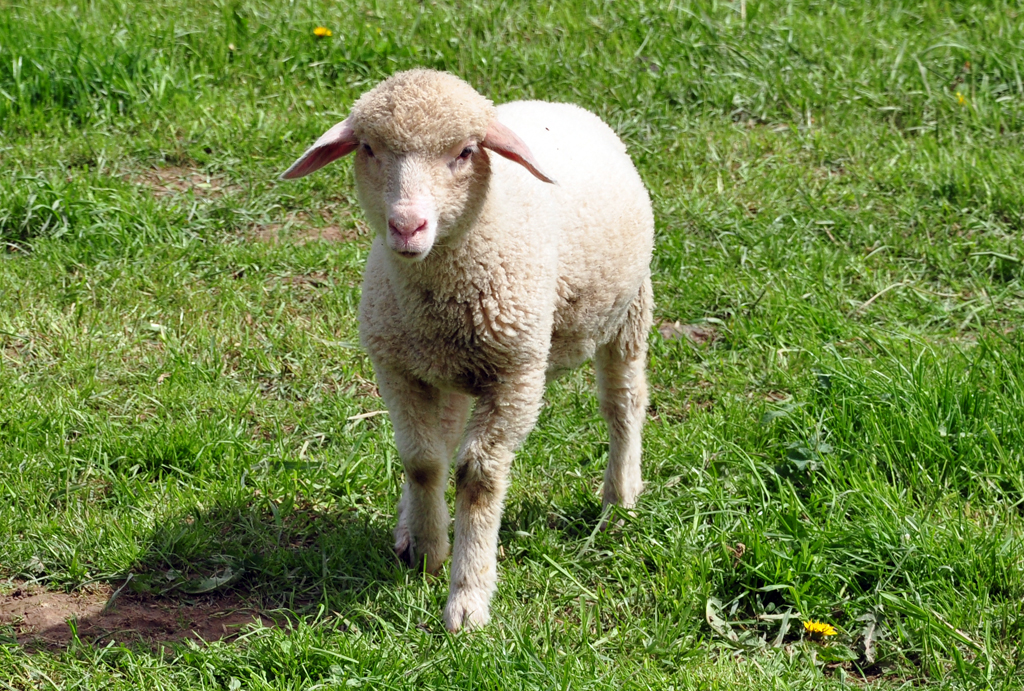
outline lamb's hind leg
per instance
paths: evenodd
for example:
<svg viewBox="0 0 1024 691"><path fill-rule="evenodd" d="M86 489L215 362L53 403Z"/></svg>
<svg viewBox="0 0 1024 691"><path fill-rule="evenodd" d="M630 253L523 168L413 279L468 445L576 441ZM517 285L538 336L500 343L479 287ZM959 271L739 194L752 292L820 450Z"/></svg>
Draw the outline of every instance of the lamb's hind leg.
<svg viewBox="0 0 1024 691"><path fill-rule="evenodd" d="M645 371L647 351L647 339L652 319L651 281L646 280L629 309L626 320L616 338L598 349L594 359L601 413L609 427L610 437L609 462L604 476L603 505L616 504L627 508L633 506L643 487L641 476L641 433L647 406L647 388Z"/></svg>
<svg viewBox="0 0 1024 691"><path fill-rule="evenodd" d="M468 415L469 399L464 396L446 393L424 383L377 368L378 386L387 405L395 432L396 445L404 466L406 478L398 508L398 520L394 535L396 554L411 567L422 567L433 573L440 569L449 552L448 530L450 519L445 497L450 461Z"/></svg>

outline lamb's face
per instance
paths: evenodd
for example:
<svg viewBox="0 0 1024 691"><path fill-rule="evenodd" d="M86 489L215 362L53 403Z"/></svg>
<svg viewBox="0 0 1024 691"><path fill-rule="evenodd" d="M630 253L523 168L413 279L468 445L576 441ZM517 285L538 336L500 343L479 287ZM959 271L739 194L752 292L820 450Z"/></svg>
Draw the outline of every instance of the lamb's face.
<svg viewBox="0 0 1024 691"><path fill-rule="evenodd" d="M543 182L554 182L541 171L527 145L499 122L492 103L454 75L427 70L413 70L392 76L359 98L348 118L329 129L281 176L286 179L302 177L349 153L356 152L355 169L360 201L368 220L396 254L410 261L423 261L437 243L468 229L485 196L491 169L485 148L520 164Z"/></svg>
<svg viewBox="0 0 1024 691"><path fill-rule="evenodd" d="M407 151L395 152L378 139L366 135L356 151L355 168L360 201L369 222L386 241L389 248L404 259L421 262L435 245L459 230L463 218L474 210L474 190L487 178L488 163L476 138L468 137L440 152Z"/></svg>

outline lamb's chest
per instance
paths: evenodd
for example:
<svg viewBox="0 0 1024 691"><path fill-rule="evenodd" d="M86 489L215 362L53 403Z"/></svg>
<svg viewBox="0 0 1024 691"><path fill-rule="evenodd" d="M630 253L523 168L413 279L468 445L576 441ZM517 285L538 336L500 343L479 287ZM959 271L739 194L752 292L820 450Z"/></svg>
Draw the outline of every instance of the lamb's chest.
<svg viewBox="0 0 1024 691"><path fill-rule="evenodd" d="M517 331L499 329L493 316L480 305L485 300L450 297L426 291L414 297L406 295L398 301L393 294L387 299L364 300L362 308L362 327L364 343L374 360L393 368L406 371L424 381L440 388L478 395L489 385L501 382L504 373L523 359L518 353L521 348ZM389 337L381 338L380 333L387 333Z"/></svg>

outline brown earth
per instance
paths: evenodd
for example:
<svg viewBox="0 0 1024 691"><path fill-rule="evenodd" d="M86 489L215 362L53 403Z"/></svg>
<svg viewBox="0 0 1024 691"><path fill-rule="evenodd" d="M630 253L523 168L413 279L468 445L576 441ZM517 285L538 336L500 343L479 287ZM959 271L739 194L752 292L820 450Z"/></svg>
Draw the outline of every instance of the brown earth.
<svg viewBox="0 0 1024 691"><path fill-rule="evenodd" d="M707 324L683 324L679 321L670 322L666 320L659 323L657 329L664 339L669 341L684 337L696 345L703 345L717 340L718 334L714 327Z"/></svg>
<svg viewBox="0 0 1024 691"><path fill-rule="evenodd" d="M10 627L19 644L37 647L62 648L71 643L75 636L69 621L74 623L80 641L105 645L112 640L125 643L137 642L156 649L162 644L191 640L213 641L234 637L251 624L275 626L275 621L241 600L236 594L214 594L183 598L145 596L125 591L116 596L113 588L104 584L93 584L82 590L70 593L50 591L42 588L18 586L8 594L0 596L0 630Z"/></svg>
<svg viewBox="0 0 1024 691"><path fill-rule="evenodd" d="M239 186L230 184L224 177L208 175L199 170L180 166L169 166L149 169L129 176L129 180L135 184L148 188L156 197L161 198L190 191L197 197L218 197L227 192L240 190Z"/></svg>
<svg viewBox="0 0 1024 691"><path fill-rule="evenodd" d="M196 198L218 198L227 193L236 192L242 189L239 185L233 184L223 177L207 174L200 170L183 166L166 166L148 169L127 175L127 179L134 184L148 189L158 199L191 192ZM367 230L362 223L357 223L357 228L345 228L329 222L331 213L339 210L339 204L329 204L319 210L320 216L329 224L318 227L312 225L311 217L307 212L289 213L285 222L254 225L251 231L251 237L258 242L273 244L288 242L300 245L315 241L332 242L347 242L366 234ZM342 207L341 212L347 214Z"/></svg>
<svg viewBox="0 0 1024 691"><path fill-rule="evenodd" d="M314 227L304 226L286 230L284 224L275 223L254 227L253 236L256 241L272 244L289 241L300 245L315 241L334 242L341 242L354 240L359 233L353 229L343 229L337 225L330 225L323 227Z"/></svg>

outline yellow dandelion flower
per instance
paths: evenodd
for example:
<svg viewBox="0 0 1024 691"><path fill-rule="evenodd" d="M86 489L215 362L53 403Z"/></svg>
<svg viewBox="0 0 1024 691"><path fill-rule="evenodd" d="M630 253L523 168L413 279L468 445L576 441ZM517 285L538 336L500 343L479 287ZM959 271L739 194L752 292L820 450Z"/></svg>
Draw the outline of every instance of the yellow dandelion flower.
<svg viewBox="0 0 1024 691"><path fill-rule="evenodd" d="M314 35L318 38L332 37L332 31L326 27L318 26L313 31Z"/></svg>
<svg viewBox="0 0 1024 691"><path fill-rule="evenodd" d="M812 621L808 621L804 623L804 627L808 634L813 638L833 636L837 634L836 629L832 626L830 624Z"/></svg>
<svg viewBox="0 0 1024 691"><path fill-rule="evenodd" d="M958 91L957 93L956 91L956 96L958 104L962 106L966 104L966 99L962 93Z"/></svg>

